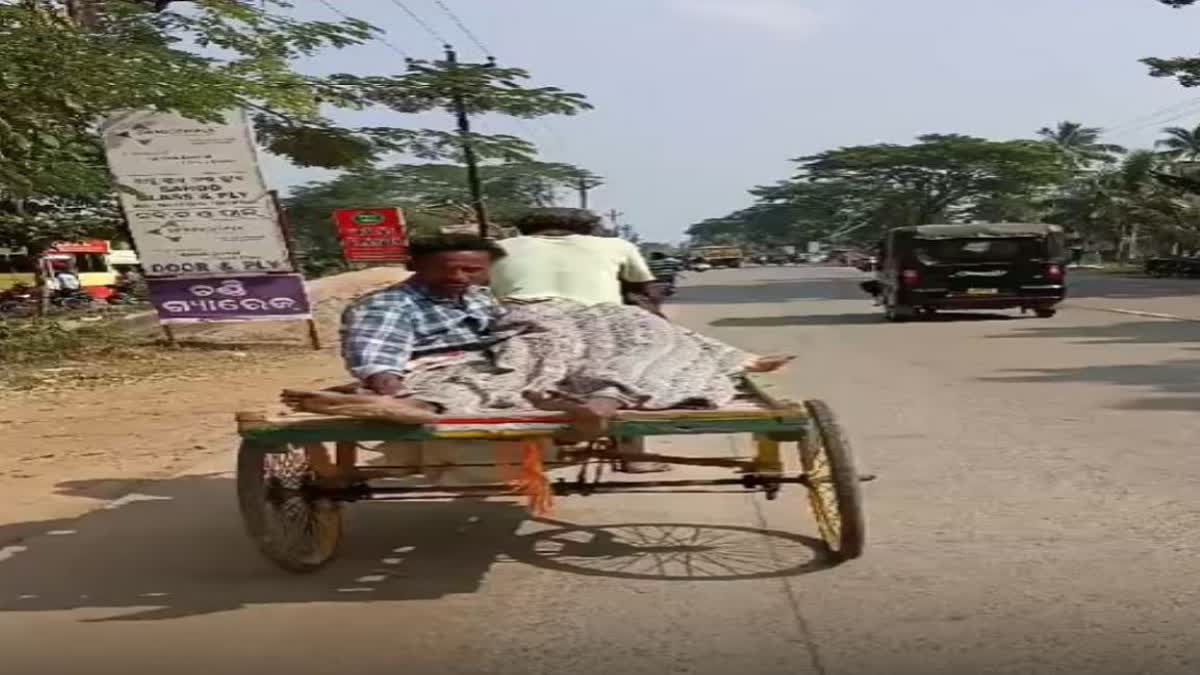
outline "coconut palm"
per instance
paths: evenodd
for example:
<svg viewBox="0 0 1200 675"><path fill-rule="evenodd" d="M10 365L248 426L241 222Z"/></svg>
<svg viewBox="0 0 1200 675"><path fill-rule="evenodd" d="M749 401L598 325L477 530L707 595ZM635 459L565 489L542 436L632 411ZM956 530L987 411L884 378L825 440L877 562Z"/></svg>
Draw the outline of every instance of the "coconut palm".
<svg viewBox="0 0 1200 675"><path fill-rule="evenodd" d="M1104 130L1096 127L1086 127L1076 122L1062 121L1055 127L1044 127L1038 131L1038 135L1059 150L1073 169L1085 169L1096 163L1107 164L1113 162L1117 156L1124 153L1125 149L1118 145L1102 143L1101 138Z"/></svg>
<svg viewBox="0 0 1200 675"><path fill-rule="evenodd" d="M1162 130L1166 137L1156 142L1155 146L1162 149L1160 154L1173 160L1182 161L1195 161L1200 158L1200 125L1192 129L1181 127L1169 127Z"/></svg>

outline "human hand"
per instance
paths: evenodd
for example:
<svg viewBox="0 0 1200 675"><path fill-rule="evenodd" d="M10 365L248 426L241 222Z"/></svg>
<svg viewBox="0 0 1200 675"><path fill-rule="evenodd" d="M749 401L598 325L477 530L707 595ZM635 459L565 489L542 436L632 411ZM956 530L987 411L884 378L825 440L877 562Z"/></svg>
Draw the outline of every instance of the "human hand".
<svg viewBox="0 0 1200 675"><path fill-rule="evenodd" d="M403 379L395 373L387 372L383 372L368 377L365 383L368 389L379 395L386 396L394 396L404 390Z"/></svg>

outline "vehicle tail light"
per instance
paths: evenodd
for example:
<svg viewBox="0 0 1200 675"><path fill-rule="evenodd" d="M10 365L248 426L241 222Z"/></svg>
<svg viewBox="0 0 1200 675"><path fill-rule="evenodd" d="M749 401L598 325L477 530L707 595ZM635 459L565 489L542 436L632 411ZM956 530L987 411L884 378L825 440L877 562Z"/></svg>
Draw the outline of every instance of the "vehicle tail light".
<svg viewBox="0 0 1200 675"><path fill-rule="evenodd" d="M1045 274L1047 278L1054 280L1061 280L1064 275L1063 268L1057 264L1051 264L1046 267Z"/></svg>
<svg viewBox="0 0 1200 675"><path fill-rule="evenodd" d="M914 286L920 281L920 275L916 270L906 269L901 272L901 279L905 286Z"/></svg>

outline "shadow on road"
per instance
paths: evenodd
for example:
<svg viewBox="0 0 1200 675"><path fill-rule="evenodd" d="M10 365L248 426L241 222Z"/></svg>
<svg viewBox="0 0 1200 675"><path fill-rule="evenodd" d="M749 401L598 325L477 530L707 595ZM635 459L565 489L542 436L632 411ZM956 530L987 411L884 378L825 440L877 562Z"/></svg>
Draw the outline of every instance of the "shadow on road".
<svg viewBox="0 0 1200 675"><path fill-rule="evenodd" d="M994 339L1043 338L1070 340L1090 344L1163 344L1200 342L1200 323L1168 320L1149 320L1097 325L1062 325L1050 323L1028 328L1022 327L1012 332L989 336Z"/></svg>
<svg viewBox="0 0 1200 675"><path fill-rule="evenodd" d="M868 303L871 298L858 287L859 278L816 278L807 280L784 280L738 285L729 284L717 285L693 285L681 286L669 302L676 304L731 304L797 300L837 300L860 299Z"/></svg>
<svg viewBox="0 0 1200 675"><path fill-rule="evenodd" d="M1200 397L1193 396L1200 393L1200 359L1179 359L1150 364L1132 364L1049 369L1025 369L1010 371L1011 375L983 378L982 381L1017 383L1052 383L1089 382L1144 389L1158 395L1130 400L1115 407L1126 410L1189 411L1200 410Z"/></svg>
<svg viewBox="0 0 1200 675"><path fill-rule="evenodd" d="M1071 298L1140 299L1191 296L1200 296L1200 279L1159 279L1148 277L1097 274L1093 273L1074 273L1069 278Z"/></svg>
<svg viewBox="0 0 1200 675"><path fill-rule="evenodd" d="M887 324L881 312L865 314L820 314L789 316L759 317L740 317L721 319L709 323L715 327L766 327L811 326L864 325L883 325ZM982 321L1005 321L1020 318L1016 316L982 313L954 312L945 312L913 320L908 323L940 323Z"/></svg>
<svg viewBox="0 0 1200 675"><path fill-rule="evenodd" d="M0 612L112 609L112 614L89 612L88 622L161 620L231 611L254 605L425 600L478 591L493 564L519 562L555 572L625 579L724 581L798 575L824 568L816 540L780 532L722 525L663 523L583 525L555 521L531 522L523 503L470 498L353 505L346 508L346 535L337 559L315 574L298 576L283 572L261 558L242 529L231 478L225 475L185 477L143 485L137 493L80 519L0 526L0 540L27 537L0 555ZM63 486L74 493L90 490L90 481ZM523 524L534 531L518 534Z"/></svg>

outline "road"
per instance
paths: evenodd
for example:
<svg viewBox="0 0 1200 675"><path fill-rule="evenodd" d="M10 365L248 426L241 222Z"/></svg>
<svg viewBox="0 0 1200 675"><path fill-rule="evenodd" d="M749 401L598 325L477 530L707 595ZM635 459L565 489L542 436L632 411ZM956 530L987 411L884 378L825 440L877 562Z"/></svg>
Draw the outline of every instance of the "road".
<svg viewBox="0 0 1200 675"><path fill-rule="evenodd" d="M239 531L227 458L153 485L81 519L42 522L45 533L0 551L0 671L7 675L139 673L440 674L729 674L1194 673L1200 671L1197 529L1195 440L1200 434L1200 358L1196 353L1200 324L1096 309L1195 314L1189 283L1081 277L1073 303L1054 319L952 316L924 323L885 325L856 288L857 273L829 268L754 268L692 275L673 306L680 321L752 350L799 353L799 362L776 382L794 398L824 398L840 413L863 469L880 477L865 486L870 540L865 558L830 569L812 551L815 529L798 490L769 503L747 495L608 495L560 501L551 520L534 521L515 503L468 501L353 506L342 558L315 576L291 577L262 563ZM718 454L740 450L730 438L661 443L658 449Z"/></svg>

